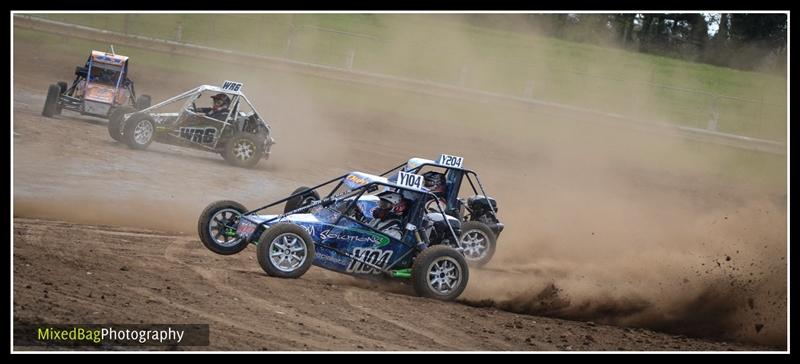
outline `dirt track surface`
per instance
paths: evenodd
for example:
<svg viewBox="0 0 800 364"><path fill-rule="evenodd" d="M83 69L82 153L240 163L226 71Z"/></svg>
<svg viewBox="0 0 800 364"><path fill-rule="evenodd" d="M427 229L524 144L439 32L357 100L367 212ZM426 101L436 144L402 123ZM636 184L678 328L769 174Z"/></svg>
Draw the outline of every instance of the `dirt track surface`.
<svg viewBox="0 0 800 364"><path fill-rule="evenodd" d="M781 191L764 193L755 187L729 188L712 180L650 170L624 163L581 162L587 153L570 149L558 156L545 146L499 142L503 134L482 133L405 118L401 111L387 116L317 109L294 88L276 90L251 84L246 92L262 113L271 113L277 143L271 159L250 170L230 167L217 155L154 144L146 151L136 151L108 137L105 121L65 112L62 116L47 119L40 114L47 85L70 74L75 65L37 52L35 47L15 43L14 98L14 322L159 323L210 323L211 343L210 350L777 350L785 333L785 281L771 279L785 274L785 205L780 205ZM353 170L381 172L412 156L433 156L450 151L463 155L501 204L500 216L508 226L495 258L485 269L472 271L470 284L459 302L445 303L414 297L407 286L362 281L314 267L298 281L269 278L258 267L252 247L235 256L218 256L203 248L194 233L200 210L215 199L234 199L252 207L283 197L297 187ZM137 69L137 90L147 89L156 101L198 85L194 75ZM620 326L656 327L675 332L672 322L690 326L698 319L702 321L691 337ZM699 313L724 312L706 321L692 316L698 298L710 302ZM720 339L742 332L757 345ZM604 183L598 171L612 171L623 182ZM699 253L686 247L712 245ZM723 286L723 291L707 285L708 279ZM672 299L687 291L687 300ZM733 306L714 306L727 301Z"/></svg>
<svg viewBox="0 0 800 364"><path fill-rule="evenodd" d="M362 281L314 267L299 280L287 280L265 277L254 258L254 247L232 257L218 256L203 248L195 238L149 230L99 225L83 225L64 222L17 218L15 222L15 301L15 322L89 322L132 323L210 323L211 346L184 349L235 350L536 350L756 350L760 347L701 340L637 329L631 329L510 313L488 308L476 308L457 303L446 303L412 296L410 287L401 284L391 285Z"/></svg>

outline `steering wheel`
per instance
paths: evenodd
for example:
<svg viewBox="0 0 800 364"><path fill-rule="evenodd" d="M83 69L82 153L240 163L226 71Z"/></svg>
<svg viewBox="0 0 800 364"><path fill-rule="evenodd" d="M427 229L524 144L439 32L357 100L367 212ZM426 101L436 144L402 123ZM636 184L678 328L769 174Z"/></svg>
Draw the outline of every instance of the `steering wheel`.
<svg viewBox="0 0 800 364"><path fill-rule="evenodd" d="M197 108L195 104L195 101L192 101L191 106L191 111L195 113L197 113Z"/></svg>
<svg viewBox="0 0 800 364"><path fill-rule="evenodd" d="M438 207L437 209L436 199L431 199L425 203L425 211L428 213L435 212L439 212ZM445 200L441 198L438 198L443 209L446 209L447 205Z"/></svg>

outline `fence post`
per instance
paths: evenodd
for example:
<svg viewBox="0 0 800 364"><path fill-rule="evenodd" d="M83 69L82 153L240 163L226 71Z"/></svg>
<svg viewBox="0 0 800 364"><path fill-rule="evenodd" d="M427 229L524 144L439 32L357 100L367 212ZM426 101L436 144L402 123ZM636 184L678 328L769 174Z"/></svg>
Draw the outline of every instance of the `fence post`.
<svg viewBox="0 0 800 364"><path fill-rule="evenodd" d="M293 39L295 35L295 29L293 25L292 28L290 28L285 49L284 52L284 58L291 58L291 51Z"/></svg>
<svg viewBox="0 0 800 364"><path fill-rule="evenodd" d="M181 42L182 40L182 22L179 21L177 24L176 29L176 41Z"/></svg>
<svg viewBox="0 0 800 364"><path fill-rule="evenodd" d="M463 87L465 85L468 72L468 68L466 65L462 65L460 69L459 78L459 85Z"/></svg>
<svg viewBox="0 0 800 364"><path fill-rule="evenodd" d="M212 16L209 19L209 26L206 30L206 44L209 44L209 40L213 38L215 30L215 18L216 17Z"/></svg>
<svg viewBox="0 0 800 364"><path fill-rule="evenodd" d="M123 17L123 32L124 34L128 34L129 32L129 28L130 14L125 14Z"/></svg>
<svg viewBox="0 0 800 364"><path fill-rule="evenodd" d="M287 37L287 42L284 53L284 58L291 58L290 55L291 48L292 42L292 34L291 32L288 38Z"/></svg>
<svg viewBox="0 0 800 364"><path fill-rule="evenodd" d="M346 63L345 65L348 70L352 70L352 68L355 56L355 50L351 49L347 51L346 56Z"/></svg>
<svg viewBox="0 0 800 364"><path fill-rule="evenodd" d="M719 117L719 98L716 96L712 96L711 105L711 109L710 118L708 121L707 129L713 131L717 131L718 127Z"/></svg>
<svg viewBox="0 0 800 364"><path fill-rule="evenodd" d="M290 21L289 26L286 46L284 50L284 58L291 58L290 55L293 40L297 28L294 22L294 15L293 13L290 17Z"/></svg>
<svg viewBox="0 0 800 364"><path fill-rule="evenodd" d="M527 98L531 98L533 97L534 85L533 81L527 81L525 85L523 93L523 97Z"/></svg>
<svg viewBox="0 0 800 364"><path fill-rule="evenodd" d="M764 104L764 97L765 93L764 91L766 87L766 79L762 85L761 90L760 95L761 93L761 99L759 105L758 117L757 118L760 132L763 132L764 126L763 112Z"/></svg>

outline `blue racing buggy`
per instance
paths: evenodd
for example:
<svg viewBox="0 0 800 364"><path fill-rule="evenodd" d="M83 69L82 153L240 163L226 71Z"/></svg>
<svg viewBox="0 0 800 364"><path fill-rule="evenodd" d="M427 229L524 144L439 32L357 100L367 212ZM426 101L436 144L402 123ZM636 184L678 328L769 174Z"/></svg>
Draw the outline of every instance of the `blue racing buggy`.
<svg viewBox="0 0 800 364"><path fill-rule="evenodd" d="M340 176L310 188L301 187L288 197L250 211L239 203L232 201L217 201L205 208L198 221L198 233L202 242L209 250L222 255L236 254L251 244L256 245L258 262L267 275L284 278L296 278L301 276L313 265L354 276L367 277L380 277L410 280L416 293L421 296L444 300L452 300L459 296L467 285L469 274L467 263L460 251L452 247L460 235L460 221L445 214L444 208L430 191L423 186L424 176L400 171L392 182L384 177L355 172ZM393 235L376 227L372 211L378 207L382 194L400 195L406 207L402 216L400 233ZM264 210L285 203L282 214L258 214ZM318 190L334 184L334 188L321 199ZM426 207L433 198L435 206Z"/></svg>

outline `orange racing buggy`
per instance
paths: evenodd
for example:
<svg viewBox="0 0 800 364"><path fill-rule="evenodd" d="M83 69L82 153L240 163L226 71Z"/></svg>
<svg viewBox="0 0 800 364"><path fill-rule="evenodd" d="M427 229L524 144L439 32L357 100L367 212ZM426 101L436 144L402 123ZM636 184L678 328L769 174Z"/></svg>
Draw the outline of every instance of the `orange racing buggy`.
<svg viewBox="0 0 800 364"><path fill-rule="evenodd" d="M128 78L128 67L129 57L111 53L93 50L87 60L85 65L76 67L75 72L75 78L70 86L63 80L49 86L43 110L41 115L48 117L61 114L63 109L71 110L82 114L105 118L111 118L116 113L128 113L150 107L150 96L146 95L136 96L133 81Z"/></svg>

